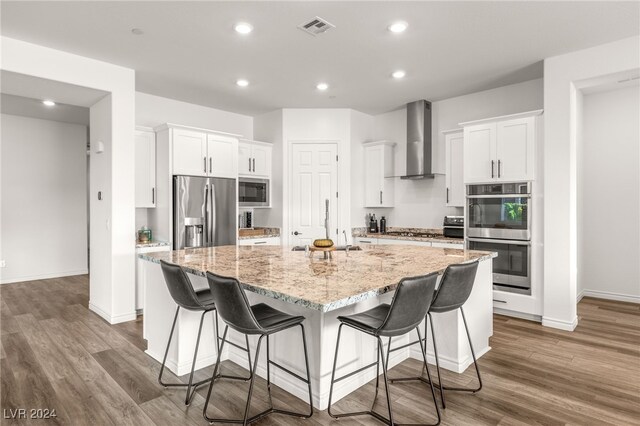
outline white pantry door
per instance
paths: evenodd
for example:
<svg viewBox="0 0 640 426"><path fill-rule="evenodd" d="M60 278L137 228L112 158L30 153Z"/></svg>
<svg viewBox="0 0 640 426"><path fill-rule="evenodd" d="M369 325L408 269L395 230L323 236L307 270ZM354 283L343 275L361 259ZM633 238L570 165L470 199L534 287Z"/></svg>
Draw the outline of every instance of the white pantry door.
<svg viewBox="0 0 640 426"><path fill-rule="evenodd" d="M310 245L316 239L325 237L325 201L329 199L329 215L330 237L337 243L338 188L337 143L292 143L291 167L292 165L290 204L291 208L290 215L290 242L294 245Z"/></svg>

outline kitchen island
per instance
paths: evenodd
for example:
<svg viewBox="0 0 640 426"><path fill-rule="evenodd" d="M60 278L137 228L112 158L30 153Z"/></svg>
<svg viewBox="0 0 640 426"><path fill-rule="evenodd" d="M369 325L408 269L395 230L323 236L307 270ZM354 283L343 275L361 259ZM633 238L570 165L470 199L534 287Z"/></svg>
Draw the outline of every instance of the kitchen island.
<svg viewBox="0 0 640 426"><path fill-rule="evenodd" d="M338 251L327 261L318 254L311 257L285 246L226 246L139 255L144 260L145 276L144 336L148 341L147 354L161 362L176 307L167 290L159 263L163 260L181 265L189 274L196 289L208 287L205 275L206 271L237 278L242 284L251 303L267 303L280 310L306 318L314 407L321 410L327 407L330 379L338 325L337 317L362 311L382 303L389 303L401 278L443 271L450 264L480 261L473 291L464 307L477 356L481 356L489 350L489 338L492 334L492 259L496 253L452 249L396 245L392 246L362 246L362 250ZM433 315L441 367L458 372L464 371L472 362L461 318L457 312ZM200 314L181 310L166 366L179 376L190 371ZM353 370L375 361L376 355L375 339L346 328L336 375ZM304 360L298 330L288 330L273 336L271 358L297 373L304 374ZM206 322L195 368L201 368L214 363L217 355L213 335L213 315ZM333 389L335 401L375 378L375 369L368 369L341 382ZM282 372L272 371L272 382L302 399L306 399L306 388ZM390 368L409 357L420 359L419 345L391 353ZM247 368L246 353L227 344L221 356ZM392 340L392 348L416 338L413 334ZM230 331L230 340L244 346L244 338ZM264 377L267 370L262 362L257 373ZM431 363L433 343L429 342L428 354ZM257 341L249 339L253 352Z"/></svg>

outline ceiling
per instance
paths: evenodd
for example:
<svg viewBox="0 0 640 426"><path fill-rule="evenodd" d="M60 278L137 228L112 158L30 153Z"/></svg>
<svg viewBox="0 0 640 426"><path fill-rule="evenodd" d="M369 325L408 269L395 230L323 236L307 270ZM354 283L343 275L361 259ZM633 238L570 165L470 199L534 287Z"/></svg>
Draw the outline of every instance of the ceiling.
<svg viewBox="0 0 640 426"><path fill-rule="evenodd" d="M42 104L42 99L36 99L1 93L0 96L0 113L5 114L36 118L53 121L84 125L84 126L90 126L90 108L57 103L55 107L48 107Z"/></svg>
<svg viewBox="0 0 640 426"><path fill-rule="evenodd" d="M362 2L243 2L5 2L1 4L1 31L2 35L66 51L135 69L138 91L250 115L255 115L282 107L347 107L373 114L388 111L415 99L438 100L542 77L542 62L544 58L640 34L640 2L630 2ZM316 37L304 33L295 27L319 15L337 27ZM386 27L395 20L406 20L410 26L404 34L391 34ZM233 32L233 25L240 20L253 24L254 32L244 36ZM389 75L398 68L407 72L403 80L395 80ZM239 77L249 80L251 85L242 89L234 84ZM322 80L331 86L322 93L314 87ZM143 35L132 35L132 28L142 29Z"/></svg>

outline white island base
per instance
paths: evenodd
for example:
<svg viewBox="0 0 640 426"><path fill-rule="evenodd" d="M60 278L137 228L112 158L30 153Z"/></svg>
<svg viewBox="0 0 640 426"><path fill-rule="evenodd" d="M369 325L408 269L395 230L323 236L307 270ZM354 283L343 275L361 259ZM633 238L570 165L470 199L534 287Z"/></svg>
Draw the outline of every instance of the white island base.
<svg viewBox="0 0 640 426"><path fill-rule="evenodd" d="M253 304L263 302L290 314L304 316L310 366L314 407L319 410L327 409L334 354L339 323L336 317L364 311L381 303L389 303L393 296L391 292L327 312L317 310L247 291L248 300ZM162 363L176 307L166 287L159 263L144 261L145 275L144 337L149 341L146 353ZM493 334L492 271L492 259L480 260L473 290L464 308L477 358L489 351L489 337ZM440 365L441 367L461 374L473 362L460 311L433 315ZM175 375L189 374L201 314L181 309L166 365ZM348 327L343 327L336 378L376 361L376 339ZM299 326L271 336L271 359L300 375L305 376L304 359ZM198 369L214 364L217 356L214 340L214 316L210 312L205 319L196 367ZM335 384L334 403L375 378L375 368L371 368ZM308 397L307 385L272 367L271 379L274 384L306 402ZM390 368L410 357L421 359L419 344L391 353L389 364ZM226 344L221 358L248 368L246 352ZM416 332L392 340L392 348L417 339ZM266 377L266 360L263 345L257 372L259 376ZM196 288L208 287L205 277L188 274ZM230 330L230 340L240 345L245 345L243 336ZM432 336L429 332L428 361L434 364ZM249 340L253 357L258 339L250 336ZM225 327L220 323L220 334ZM424 322L420 329L423 334Z"/></svg>

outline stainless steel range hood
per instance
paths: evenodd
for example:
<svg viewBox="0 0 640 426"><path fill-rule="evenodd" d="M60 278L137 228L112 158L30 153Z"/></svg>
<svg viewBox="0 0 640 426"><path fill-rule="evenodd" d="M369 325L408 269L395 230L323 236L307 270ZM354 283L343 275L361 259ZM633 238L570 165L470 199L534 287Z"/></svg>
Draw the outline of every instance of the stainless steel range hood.
<svg viewBox="0 0 640 426"><path fill-rule="evenodd" d="M420 100L407 104L407 128L406 175L401 177L401 179L415 179L432 178L435 176L433 172L433 162L434 158L432 140L432 128L431 103L425 100Z"/></svg>

